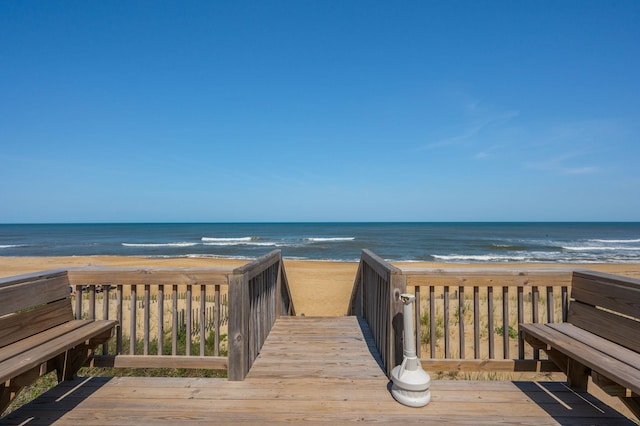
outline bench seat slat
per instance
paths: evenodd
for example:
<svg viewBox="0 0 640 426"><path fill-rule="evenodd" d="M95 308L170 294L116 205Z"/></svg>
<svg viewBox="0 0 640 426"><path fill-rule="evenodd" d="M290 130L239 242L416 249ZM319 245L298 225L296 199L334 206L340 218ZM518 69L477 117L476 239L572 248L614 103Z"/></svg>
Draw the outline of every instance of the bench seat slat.
<svg viewBox="0 0 640 426"><path fill-rule="evenodd" d="M0 362L7 360L29 350L30 349L47 343L48 342L58 338L76 329L86 326L90 322L87 320L73 320L52 328L43 332L37 334L21 340L3 348L0 348Z"/></svg>
<svg viewBox="0 0 640 426"><path fill-rule="evenodd" d="M55 302L40 306L32 310L11 315L0 320L0 348L54 327L74 319L71 305L68 299L63 299Z"/></svg>
<svg viewBox="0 0 640 426"><path fill-rule="evenodd" d="M546 325L574 339L584 343L595 349L608 355L637 369L640 369L640 353L634 351L611 343L608 339L603 338L573 325L569 323L546 324Z"/></svg>
<svg viewBox="0 0 640 426"><path fill-rule="evenodd" d="M80 326L54 338L20 353L16 356L6 359L0 363L0 383L1 383L27 371L80 344L95 337L103 334L111 330L117 322L109 320L93 321L87 321L77 320L81 322Z"/></svg>
<svg viewBox="0 0 640 426"><path fill-rule="evenodd" d="M561 332L545 324L521 324L520 328L523 332L549 344L553 348L593 370L640 395L640 371L637 366L633 367L628 364L598 350L586 344L576 340Z"/></svg>

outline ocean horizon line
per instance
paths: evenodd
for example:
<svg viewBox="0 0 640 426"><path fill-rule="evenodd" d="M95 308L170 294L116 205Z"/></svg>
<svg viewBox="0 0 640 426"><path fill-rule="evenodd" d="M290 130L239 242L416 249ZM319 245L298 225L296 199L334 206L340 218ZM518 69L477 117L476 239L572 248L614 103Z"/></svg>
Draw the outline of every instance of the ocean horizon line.
<svg viewBox="0 0 640 426"><path fill-rule="evenodd" d="M122 223L99 224L81 223L57 224L0 224L0 256L56 256L109 255L136 256L254 258L274 249L281 249L284 257L294 259L353 261L359 259L362 249L370 249L382 258L392 261L417 261L454 263L511 262L542 263L640 263L640 222L330 222L146 223Z"/></svg>
<svg viewBox="0 0 640 426"><path fill-rule="evenodd" d="M0 222L0 226L25 225L31 226L38 225L244 225L273 225L280 224L284 225L293 224L503 224L570 224L574 223L579 224L608 224L619 223L623 224L627 223L631 224L640 223L640 220L480 220L458 221L433 220L419 221L386 220L363 221L350 221L345 221L103 221L53 222Z"/></svg>

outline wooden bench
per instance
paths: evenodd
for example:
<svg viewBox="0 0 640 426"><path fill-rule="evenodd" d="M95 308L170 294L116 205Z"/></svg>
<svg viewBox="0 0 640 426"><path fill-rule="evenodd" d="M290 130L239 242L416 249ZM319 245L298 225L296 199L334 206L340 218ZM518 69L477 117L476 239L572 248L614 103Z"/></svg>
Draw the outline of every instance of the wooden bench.
<svg viewBox="0 0 640 426"><path fill-rule="evenodd" d="M520 324L519 328L524 339L535 348L544 350L552 361L566 373L568 385L586 391L589 376L598 385L611 395L618 396L636 416L640 419L640 280L593 272L573 272L571 288L571 299L568 312L567 322L552 324Z"/></svg>
<svg viewBox="0 0 640 426"><path fill-rule="evenodd" d="M70 286L66 271L50 272L0 279L0 413L2 413L22 388L50 371L56 370L59 381L71 379L93 353L97 345L104 343L111 337L116 321L75 320L73 315L70 297Z"/></svg>

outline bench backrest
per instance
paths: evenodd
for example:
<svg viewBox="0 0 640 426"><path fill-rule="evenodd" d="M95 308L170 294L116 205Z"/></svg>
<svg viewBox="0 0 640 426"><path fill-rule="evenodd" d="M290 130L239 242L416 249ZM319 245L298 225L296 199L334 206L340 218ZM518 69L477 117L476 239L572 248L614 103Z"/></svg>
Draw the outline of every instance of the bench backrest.
<svg viewBox="0 0 640 426"><path fill-rule="evenodd" d="M74 319L70 299L69 281L66 271L51 271L0 279L0 348L71 320Z"/></svg>
<svg viewBox="0 0 640 426"><path fill-rule="evenodd" d="M640 280L601 273L577 271L573 273L571 293L571 299L568 315L568 322L599 336L640 353Z"/></svg>

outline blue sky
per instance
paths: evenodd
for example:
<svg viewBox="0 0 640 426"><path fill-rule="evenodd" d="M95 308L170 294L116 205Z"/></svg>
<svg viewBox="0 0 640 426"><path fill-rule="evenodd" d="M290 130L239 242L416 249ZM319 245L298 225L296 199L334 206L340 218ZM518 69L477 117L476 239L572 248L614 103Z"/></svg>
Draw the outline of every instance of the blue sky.
<svg viewBox="0 0 640 426"><path fill-rule="evenodd" d="M438 2L418 1L258 1L216 2L108 1L2 1L0 12L0 223L62 222L255 221L640 221L640 1L493 1Z"/></svg>

